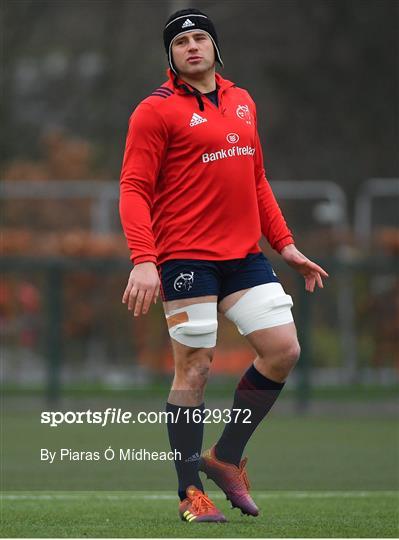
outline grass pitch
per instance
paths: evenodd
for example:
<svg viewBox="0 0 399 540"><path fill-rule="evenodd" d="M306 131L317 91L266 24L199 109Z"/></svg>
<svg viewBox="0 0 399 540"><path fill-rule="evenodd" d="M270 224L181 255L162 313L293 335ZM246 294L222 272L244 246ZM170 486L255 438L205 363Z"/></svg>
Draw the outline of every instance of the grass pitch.
<svg viewBox="0 0 399 540"><path fill-rule="evenodd" d="M197 537L389 537L398 536L398 514L399 500L398 495L391 491L315 492L253 492L254 497L262 509L259 518L243 517L237 509L231 510L220 492L209 492L230 522L224 524L200 524L181 522L177 515L177 501L174 495L168 492L111 492L17 492L4 494L1 505L3 537Z"/></svg>
<svg viewBox="0 0 399 540"><path fill-rule="evenodd" d="M18 399L15 403L7 401L1 416L2 428L1 464L3 496L1 500L1 536L45 538L126 537L162 538L227 537L259 538L282 537L399 537L399 477L398 426L396 413L375 415L374 404L366 402L370 414L354 415L349 405L346 415L306 416L272 414L255 433L244 453L249 456L248 471L255 500L261 508L261 515L257 518L242 516L238 509L233 510L212 481L205 481L205 488L229 520L228 524L201 524L181 522L179 518L174 467L172 463L150 462L67 462L50 465L40 461L40 448L56 449L61 447L86 449L117 448L146 448L152 450L168 449L166 427L162 425L111 426L101 429L95 426L71 425L52 429L40 425L39 414L44 405ZM66 409L81 410L116 406L116 400L109 403L96 403L92 400L64 404ZM210 425L205 428L204 448L209 447L219 436L223 426ZM156 406L154 397L149 404L136 398L136 406L139 410ZM134 403L128 401L122 405L126 410L133 409ZM221 398L213 407L226 406Z"/></svg>

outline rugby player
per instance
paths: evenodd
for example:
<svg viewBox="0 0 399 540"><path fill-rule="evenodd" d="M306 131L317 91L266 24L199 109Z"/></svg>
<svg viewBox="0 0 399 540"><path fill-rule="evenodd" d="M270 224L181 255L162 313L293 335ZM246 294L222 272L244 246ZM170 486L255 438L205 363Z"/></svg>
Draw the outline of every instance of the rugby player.
<svg viewBox="0 0 399 540"><path fill-rule="evenodd" d="M298 250L265 175L261 146L258 135L256 107L249 93L215 71L216 63L223 65L215 27L207 15L196 9L185 9L171 15L165 25L163 36L169 64L168 79L137 106L130 119L121 174L120 197L120 216L134 266L130 274L122 300L136 316L147 313L151 305L161 295L174 355L175 373L166 408L176 419L167 423L171 449L181 452L182 459L175 462L178 480L180 518L189 522L224 522L226 518L205 493L199 474L201 470L222 489L231 503L245 514L256 516L259 511L250 494L243 450L254 431L274 404L301 352L291 311L292 299L283 289L276 274L258 245L262 234L287 263L304 276L306 289L312 293L328 274ZM244 422L244 417L226 424L217 443L202 454L203 422L193 421L195 411L204 410L204 391L217 340L218 312L230 319L255 349L257 356L239 381L234 397L232 410L250 410L250 423Z"/></svg>

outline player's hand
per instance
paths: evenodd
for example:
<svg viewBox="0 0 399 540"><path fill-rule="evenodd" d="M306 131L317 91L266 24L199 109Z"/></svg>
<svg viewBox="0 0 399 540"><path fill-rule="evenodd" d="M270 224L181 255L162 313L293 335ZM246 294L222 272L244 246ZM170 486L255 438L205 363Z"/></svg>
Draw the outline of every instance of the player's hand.
<svg viewBox="0 0 399 540"><path fill-rule="evenodd" d="M326 278L330 276L328 274L325 270L315 263L311 261L296 248L294 244L291 244L282 248L281 255L286 262L303 276L305 280L305 289L310 292L314 292L316 284L319 288L323 288L323 284L322 277Z"/></svg>
<svg viewBox="0 0 399 540"><path fill-rule="evenodd" d="M138 317L141 313L146 314L148 311L152 302L156 303L159 295L160 287L160 281L156 266L153 262L146 262L135 265L130 274L122 299L122 303L127 304L130 311L134 310L134 317Z"/></svg>

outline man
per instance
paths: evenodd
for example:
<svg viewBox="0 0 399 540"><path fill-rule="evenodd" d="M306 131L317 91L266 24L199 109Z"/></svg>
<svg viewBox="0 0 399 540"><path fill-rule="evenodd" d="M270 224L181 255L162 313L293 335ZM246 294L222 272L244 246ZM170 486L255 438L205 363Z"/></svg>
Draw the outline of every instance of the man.
<svg viewBox="0 0 399 540"><path fill-rule="evenodd" d="M120 207L121 219L134 265L122 300L136 316L147 313L152 302L156 303L160 288L174 354L175 374L166 409L174 415L174 422L168 421L168 431L171 449L181 451L182 459L175 463L179 484L180 518L187 521L227 521L204 492L199 473L200 469L221 488L233 505L246 514L256 516L259 510L251 497L242 452L251 435L273 405L299 355L299 346L291 313L292 299L285 293L276 275L257 244L262 233L288 264L304 276L307 291L313 292L315 286L323 287L322 278L328 274L298 251L265 176L261 146L258 137L255 105L247 91L238 87L215 72L215 62L222 63L216 31L208 16L195 8L175 12L164 27L164 42L169 61L168 80L141 102L131 116L122 169ZM196 421L195 414L204 409L204 390L216 343L217 327L217 311L232 320L256 351L257 356L238 384L232 409L239 412L239 420L226 423L219 441L200 457L204 423Z"/></svg>

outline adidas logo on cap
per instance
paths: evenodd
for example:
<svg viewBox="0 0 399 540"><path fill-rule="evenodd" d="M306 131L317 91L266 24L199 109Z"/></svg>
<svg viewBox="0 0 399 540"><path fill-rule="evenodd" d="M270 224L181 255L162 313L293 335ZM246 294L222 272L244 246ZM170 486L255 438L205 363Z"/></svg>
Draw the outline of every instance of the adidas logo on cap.
<svg viewBox="0 0 399 540"><path fill-rule="evenodd" d="M193 113L192 118L191 116L190 127L191 127L195 126L204 122L207 122L207 119L202 117L196 113Z"/></svg>
<svg viewBox="0 0 399 540"><path fill-rule="evenodd" d="M182 28L186 28L190 27L195 26L195 22L194 24L190 19L186 19L182 26Z"/></svg>

